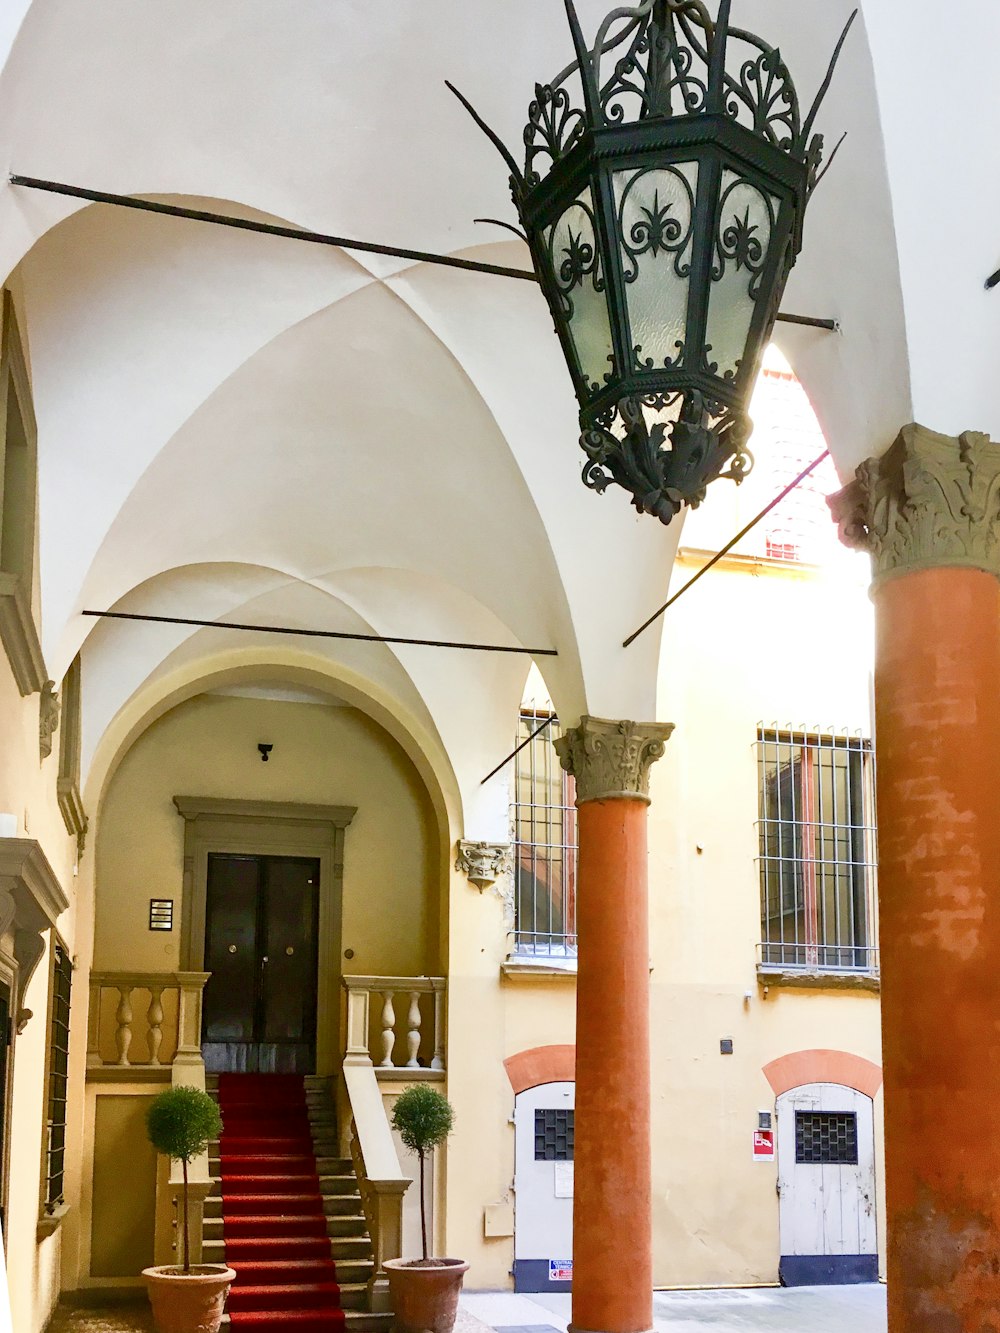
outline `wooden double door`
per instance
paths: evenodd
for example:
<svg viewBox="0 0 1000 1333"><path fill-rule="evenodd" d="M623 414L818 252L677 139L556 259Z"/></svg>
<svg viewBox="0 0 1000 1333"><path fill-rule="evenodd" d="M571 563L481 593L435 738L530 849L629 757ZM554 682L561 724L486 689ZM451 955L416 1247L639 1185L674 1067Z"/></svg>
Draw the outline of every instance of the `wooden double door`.
<svg viewBox="0 0 1000 1333"><path fill-rule="evenodd" d="M313 858L212 854L208 858L205 951L205 970L212 974L204 993L202 1044L206 1069L213 1072L263 1072L308 1074L315 1072L320 862Z"/></svg>

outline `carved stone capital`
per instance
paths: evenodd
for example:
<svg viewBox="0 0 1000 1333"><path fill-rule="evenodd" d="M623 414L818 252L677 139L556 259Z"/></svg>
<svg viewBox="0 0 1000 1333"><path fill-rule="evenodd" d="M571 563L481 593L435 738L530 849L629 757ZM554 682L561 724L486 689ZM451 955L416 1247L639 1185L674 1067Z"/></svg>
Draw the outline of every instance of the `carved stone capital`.
<svg viewBox="0 0 1000 1333"><path fill-rule="evenodd" d="M562 767L576 778L577 804L593 800L622 799L639 799L649 804L649 768L663 753L675 725L667 723L642 723L609 720L584 715L578 727L569 730L554 742Z"/></svg>
<svg viewBox="0 0 1000 1333"><path fill-rule="evenodd" d="M512 851L510 844L469 841L460 840L457 844L456 869L465 873L471 882L482 891L493 884L511 869Z"/></svg>
<svg viewBox="0 0 1000 1333"><path fill-rule="evenodd" d="M845 545L869 552L872 560L873 585L894 576L925 569L956 566L982 570L1000 578L1000 445L979 432L967 432L955 439L912 424L905 427L889 450L879 458L868 460L857 469L855 480L828 501Z"/></svg>
<svg viewBox="0 0 1000 1333"><path fill-rule="evenodd" d="M58 727L60 714L60 701L53 680L46 680L43 685L41 692L39 716L39 744L40 760L47 758L51 753L53 746L53 737Z"/></svg>

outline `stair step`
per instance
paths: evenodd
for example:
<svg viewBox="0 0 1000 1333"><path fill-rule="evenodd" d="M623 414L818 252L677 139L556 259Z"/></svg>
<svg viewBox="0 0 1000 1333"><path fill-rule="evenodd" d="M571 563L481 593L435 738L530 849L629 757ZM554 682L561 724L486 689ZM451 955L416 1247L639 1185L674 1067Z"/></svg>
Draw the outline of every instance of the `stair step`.
<svg viewBox="0 0 1000 1333"><path fill-rule="evenodd" d="M297 1309L338 1305L339 1290L337 1284L262 1285L241 1285L237 1283L231 1290L226 1304L231 1312L254 1310L276 1312Z"/></svg>
<svg viewBox="0 0 1000 1333"><path fill-rule="evenodd" d="M368 1297L368 1291L366 1282L349 1282L340 1284L340 1298L341 1308L345 1310L354 1309L361 1309L365 1307Z"/></svg>
<svg viewBox="0 0 1000 1333"><path fill-rule="evenodd" d="M321 1207L327 1216L342 1215L356 1215L361 1212L360 1195L356 1192L352 1194L321 1194ZM213 1190L205 1200L204 1215L206 1219L222 1218L223 1213L223 1201L220 1186L221 1182L216 1179ZM271 1210L265 1201L270 1198L279 1199L298 1196L283 1196L277 1193L272 1196L259 1194L262 1214Z"/></svg>
<svg viewBox="0 0 1000 1333"><path fill-rule="evenodd" d="M350 1214L348 1215L323 1215L323 1230L316 1229L315 1234L325 1234L333 1245L340 1241L351 1243L360 1243L363 1239L370 1245L367 1236L367 1222L362 1214ZM205 1242L223 1241L225 1234L224 1223L222 1217L205 1217L203 1225L203 1235ZM266 1219L276 1221L274 1235L282 1234L291 1235L290 1231L283 1231L279 1219ZM242 1232L230 1230L229 1234L233 1239ZM265 1228L256 1234L263 1235L269 1234Z"/></svg>
<svg viewBox="0 0 1000 1333"><path fill-rule="evenodd" d="M301 1179L312 1178L313 1159L295 1158L282 1159L242 1155L226 1159L224 1172L222 1158L209 1159L210 1176L214 1178L224 1175L235 1177L255 1177L259 1179L281 1179L291 1177ZM321 1181L325 1179L331 1182L327 1193L349 1192L356 1187L356 1177L351 1164L347 1160L333 1157L320 1157L315 1159L315 1167ZM338 1188L337 1181L343 1182Z"/></svg>
<svg viewBox="0 0 1000 1333"><path fill-rule="evenodd" d="M388 1313L374 1313L361 1309L347 1309L343 1311L346 1329L351 1333L391 1333L395 1315ZM229 1328L230 1322L228 1313L224 1313L222 1320L222 1327Z"/></svg>
<svg viewBox="0 0 1000 1333"><path fill-rule="evenodd" d="M211 1224L222 1229L226 1241L241 1238L314 1237L327 1235L325 1214L316 1214L254 1217L250 1216L231 1218L224 1224L219 1220Z"/></svg>
<svg viewBox="0 0 1000 1333"><path fill-rule="evenodd" d="M342 1314L354 1333L390 1333L391 1316L367 1312L369 1281L374 1270L373 1252L352 1159L341 1156L332 1079L306 1079L301 1097L291 1083L274 1082L273 1090L235 1083L227 1089L223 1137L209 1147L210 1193L204 1204L203 1260L235 1263L238 1275L230 1300L237 1324L302 1328L303 1333L335 1332ZM218 1075L207 1079L208 1091L218 1093Z"/></svg>

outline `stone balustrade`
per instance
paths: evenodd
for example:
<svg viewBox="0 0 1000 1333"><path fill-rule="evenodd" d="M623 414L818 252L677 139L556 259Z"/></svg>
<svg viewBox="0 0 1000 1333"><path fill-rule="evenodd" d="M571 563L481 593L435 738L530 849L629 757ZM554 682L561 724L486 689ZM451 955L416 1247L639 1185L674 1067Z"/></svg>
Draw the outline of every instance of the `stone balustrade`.
<svg viewBox="0 0 1000 1333"><path fill-rule="evenodd" d="M87 1066L88 1077L123 1078L170 1076L171 1067L188 1064L201 1068L201 1012L203 988L210 974L198 972L91 972Z"/></svg>
<svg viewBox="0 0 1000 1333"><path fill-rule="evenodd" d="M374 1066L379 1077L416 1075L418 1070L442 1078L445 1070L445 979L433 977L397 977L345 976L342 981L347 994L346 1019L347 1036L344 1064Z"/></svg>

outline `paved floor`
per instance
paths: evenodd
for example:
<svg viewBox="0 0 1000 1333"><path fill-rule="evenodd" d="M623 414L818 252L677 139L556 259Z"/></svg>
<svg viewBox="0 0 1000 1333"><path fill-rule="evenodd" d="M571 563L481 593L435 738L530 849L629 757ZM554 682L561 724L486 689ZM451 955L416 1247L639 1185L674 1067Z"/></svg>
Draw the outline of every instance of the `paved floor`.
<svg viewBox="0 0 1000 1333"><path fill-rule="evenodd" d="M134 1305L96 1309L71 1309L60 1305L48 1327L47 1333L151 1333L153 1326L147 1302Z"/></svg>
<svg viewBox="0 0 1000 1333"><path fill-rule="evenodd" d="M881 1286L657 1293L654 1300L655 1326L661 1333L751 1333L755 1329L774 1333L886 1333L885 1288ZM570 1313L569 1295L521 1295L498 1293L463 1293L457 1333L565 1333ZM153 1328L146 1305L130 1308L95 1310L58 1310L48 1333L145 1333Z"/></svg>
<svg viewBox="0 0 1000 1333"><path fill-rule="evenodd" d="M840 1287L656 1293L654 1300L655 1328L666 1333L748 1333L752 1330L766 1330L770 1333L886 1333L885 1287L880 1285ZM565 1333L570 1314L569 1295L516 1295L509 1293L466 1293L460 1298L463 1310L498 1333Z"/></svg>

